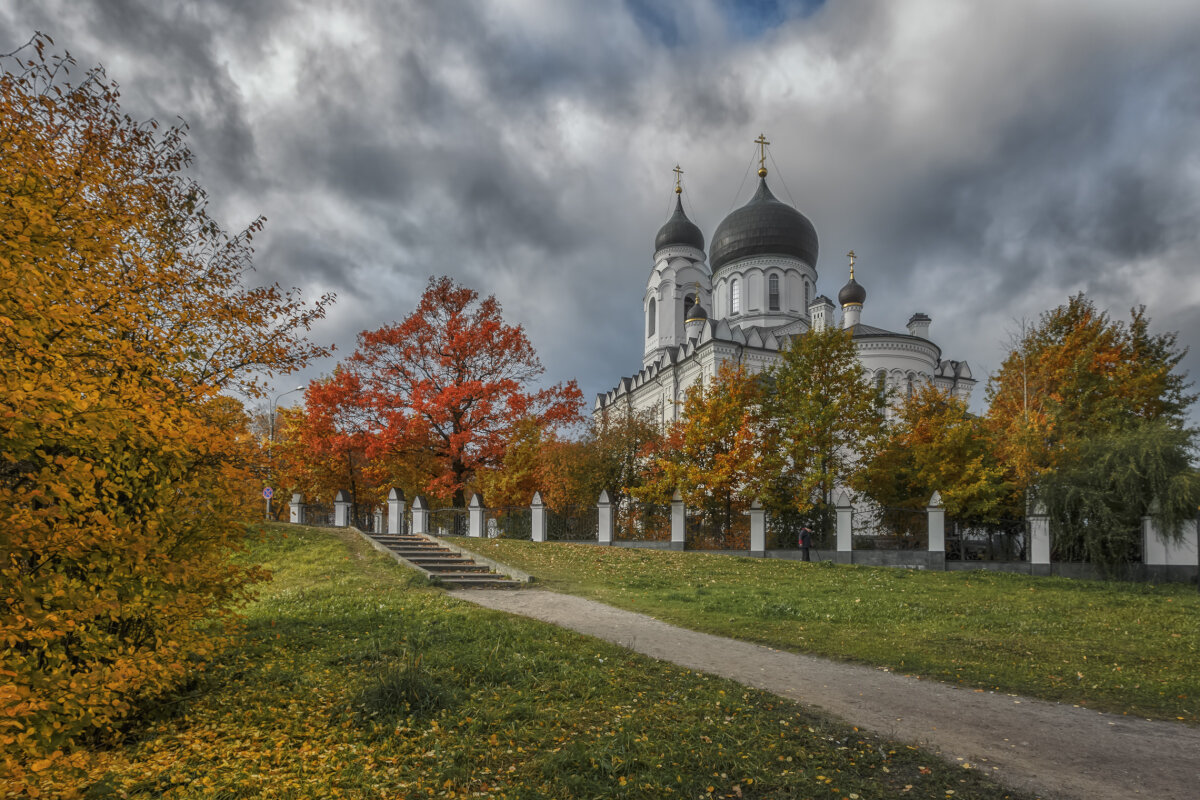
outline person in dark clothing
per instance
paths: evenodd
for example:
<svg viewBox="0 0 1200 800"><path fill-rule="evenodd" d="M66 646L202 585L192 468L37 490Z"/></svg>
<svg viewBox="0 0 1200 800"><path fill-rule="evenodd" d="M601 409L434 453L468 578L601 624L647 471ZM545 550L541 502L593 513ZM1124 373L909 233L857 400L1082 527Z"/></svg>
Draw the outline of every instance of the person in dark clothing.
<svg viewBox="0 0 1200 800"><path fill-rule="evenodd" d="M802 560L807 562L811 560L810 551L812 544L813 531L806 524L800 529L799 538L799 546L802 552Z"/></svg>

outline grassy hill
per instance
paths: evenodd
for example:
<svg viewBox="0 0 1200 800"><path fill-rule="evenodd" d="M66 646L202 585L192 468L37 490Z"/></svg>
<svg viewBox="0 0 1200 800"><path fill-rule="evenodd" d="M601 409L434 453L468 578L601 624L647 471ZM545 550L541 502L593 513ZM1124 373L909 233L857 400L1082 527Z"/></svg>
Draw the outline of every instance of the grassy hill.
<svg viewBox="0 0 1200 800"><path fill-rule="evenodd" d="M149 711L121 745L96 750L85 796L136 798L425 798L735 797L739 798L1020 797L990 784L982 771L946 764L914 747L875 738L764 693L635 655L629 651L564 630L457 602L366 546L353 534L276 526L254 535L247 556L268 566L275 575L246 610L246 629L240 645L197 674L196 683L172 702Z"/></svg>

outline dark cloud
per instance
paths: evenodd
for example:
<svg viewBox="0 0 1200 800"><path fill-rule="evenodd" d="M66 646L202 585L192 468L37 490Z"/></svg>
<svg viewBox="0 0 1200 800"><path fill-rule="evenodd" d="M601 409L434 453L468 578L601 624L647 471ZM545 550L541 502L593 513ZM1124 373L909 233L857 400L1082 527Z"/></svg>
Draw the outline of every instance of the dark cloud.
<svg viewBox="0 0 1200 800"><path fill-rule="evenodd" d="M406 316L429 275L446 273L500 298L510 319L526 325L554 381L576 376L590 396L641 365L640 305L654 233L669 213L673 164L685 166L685 205L709 238L722 217L749 196L751 139L764 130L772 141L771 185L813 219L821 238L820 291L833 296L845 279L845 251L855 248L869 296L864 320L898 329L916 309L929 313L948 356L969 359L979 376L999 364L1008 327L1085 290L1116 315L1145 302L1157 328L1180 330L1184 345L1200 336L1200 289L1189 282L1200 247L1200 8L1165 0L1137 5L1080 3L801 2L660 4L634 0L587 3L358 0L336 4L307 0L157 2L152 0L20 1L0 10L1 50L42 29L86 64L103 63L122 87L124 106L133 116L189 123L197 178L210 190L215 214L233 229L264 213L268 230L257 239L257 279L340 294L338 306L315 334L350 350L357 332Z"/></svg>

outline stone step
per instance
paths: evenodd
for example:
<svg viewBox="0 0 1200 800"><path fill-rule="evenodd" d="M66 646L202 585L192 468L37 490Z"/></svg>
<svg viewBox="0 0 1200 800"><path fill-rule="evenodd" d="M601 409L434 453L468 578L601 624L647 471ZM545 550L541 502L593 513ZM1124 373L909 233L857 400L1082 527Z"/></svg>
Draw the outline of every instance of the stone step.
<svg viewBox="0 0 1200 800"><path fill-rule="evenodd" d="M458 564L425 564L417 562L413 562L430 572L439 574L450 573L479 574L483 575L492 574L486 567L481 567L470 562Z"/></svg>
<svg viewBox="0 0 1200 800"><path fill-rule="evenodd" d="M438 574L438 579L441 583L458 588L519 588L519 583L503 576L495 575L444 575Z"/></svg>
<svg viewBox="0 0 1200 800"><path fill-rule="evenodd" d="M461 554L423 536L408 534L380 534L371 534L371 538L402 558L434 575L440 583L455 588L518 588L522 583L492 571L488 566L475 563L469 555Z"/></svg>

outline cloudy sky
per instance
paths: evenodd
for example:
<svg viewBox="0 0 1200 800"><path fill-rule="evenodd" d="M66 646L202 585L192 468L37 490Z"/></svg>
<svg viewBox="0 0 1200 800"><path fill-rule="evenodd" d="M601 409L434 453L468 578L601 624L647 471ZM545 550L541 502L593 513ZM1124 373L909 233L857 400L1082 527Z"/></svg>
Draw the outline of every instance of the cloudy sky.
<svg viewBox="0 0 1200 800"><path fill-rule="evenodd" d="M821 241L819 290L832 297L846 279L846 250L859 254L856 276L869 292L863 322L900 330L914 310L927 312L946 357L968 360L979 378L997 369L1013 327L1081 291L1122 319L1134 304L1146 304L1156 331L1179 331L1189 374L1200 370L1200 3L1145 0L958 2L931 0L728 1L585 0L326 0L18 0L0 5L0 50L9 51L40 29L87 66L100 62L121 86L125 110L136 117L188 121L197 177L209 189L217 218L237 230L261 213L269 219L265 235L257 237L256 280L339 297L314 337L350 353L358 334L410 313L430 274L445 274L500 299L509 320L525 326L553 382L577 377L588 401L640 367L643 294L656 230L669 215L675 163L684 168L685 208L707 234L753 190L753 138L764 131L771 142L771 187L813 220ZM301 375L302 381L333 369L332 358Z"/></svg>

